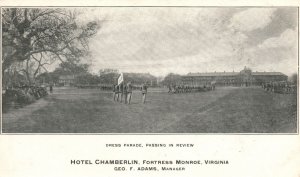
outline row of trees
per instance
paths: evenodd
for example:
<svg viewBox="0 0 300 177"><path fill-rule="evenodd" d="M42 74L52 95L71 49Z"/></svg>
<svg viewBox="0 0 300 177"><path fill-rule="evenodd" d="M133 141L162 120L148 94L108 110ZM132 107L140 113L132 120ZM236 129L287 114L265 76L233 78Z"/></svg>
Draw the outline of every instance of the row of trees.
<svg viewBox="0 0 300 177"><path fill-rule="evenodd" d="M99 75L89 73L89 65L87 64L76 64L65 62L59 65L53 72L46 72L41 74L37 76L36 81L40 83L47 83L58 84L60 76L63 76L70 75L75 77L75 83L77 84L88 85L92 85L101 83L112 84L115 82L119 75L118 71L103 73Z"/></svg>
<svg viewBox="0 0 300 177"><path fill-rule="evenodd" d="M162 81L162 84L168 86L168 85L172 85L176 84L177 85L182 83L182 79L180 75L178 74L170 73L165 77L164 78Z"/></svg>
<svg viewBox="0 0 300 177"><path fill-rule="evenodd" d="M84 85L105 84L109 84L111 85L116 83L119 76L120 76L120 72L117 70L111 69L107 69L101 70L100 69L99 74L92 74L88 71L89 65L85 64L73 65L66 63L61 63L53 72L43 73L39 75L38 75L36 80L40 83L53 83L58 84L59 82L59 77L69 75L74 76L74 82L75 84ZM150 85L155 86L157 85L157 78L154 76L148 73L124 73L124 78L125 82L126 82L130 81L135 84L141 84L145 82L149 83Z"/></svg>
<svg viewBox="0 0 300 177"><path fill-rule="evenodd" d="M92 21L84 24L80 24L76 21L76 17L79 15L78 11L74 10L59 8L3 8L2 15L2 74L5 82L4 85L10 85L14 82L20 82L19 76L23 76L28 84L32 84L41 72L47 72L46 65L50 65L57 61L64 64L75 66L79 64L81 60L89 55L89 46L88 48L89 39L95 35L100 27L99 21Z"/></svg>

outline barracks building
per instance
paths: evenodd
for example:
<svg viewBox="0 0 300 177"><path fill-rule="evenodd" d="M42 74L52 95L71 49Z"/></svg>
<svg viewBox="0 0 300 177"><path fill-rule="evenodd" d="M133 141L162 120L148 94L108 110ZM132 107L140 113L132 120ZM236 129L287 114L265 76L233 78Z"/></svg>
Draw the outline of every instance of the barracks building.
<svg viewBox="0 0 300 177"><path fill-rule="evenodd" d="M245 67L242 71L238 72L218 72L196 73L190 73L186 75L182 76L182 83L186 85L190 85L197 86L212 84L213 83L218 86L242 86L261 85L264 83L277 81L287 81L288 77L282 73L278 72L252 72L250 68Z"/></svg>

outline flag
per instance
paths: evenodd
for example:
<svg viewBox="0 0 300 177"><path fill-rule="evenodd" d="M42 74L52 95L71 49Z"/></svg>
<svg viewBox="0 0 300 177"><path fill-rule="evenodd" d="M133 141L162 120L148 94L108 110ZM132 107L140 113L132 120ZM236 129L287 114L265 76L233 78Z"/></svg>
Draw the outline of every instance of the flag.
<svg viewBox="0 0 300 177"><path fill-rule="evenodd" d="M124 81L123 77L123 73L122 72L118 79L118 85L122 83Z"/></svg>

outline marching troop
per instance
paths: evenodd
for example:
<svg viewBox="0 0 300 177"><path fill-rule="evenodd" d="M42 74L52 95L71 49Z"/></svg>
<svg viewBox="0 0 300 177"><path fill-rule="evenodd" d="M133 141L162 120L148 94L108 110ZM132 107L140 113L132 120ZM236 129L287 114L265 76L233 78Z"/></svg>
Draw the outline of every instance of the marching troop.
<svg viewBox="0 0 300 177"><path fill-rule="evenodd" d="M295 94L297 91L297 86L292 84L288 82L284 82L286 81L282 82L272 82L264 83L262 84L262 88L266 91L273 92L273 93L290 94Z"/></svg>
<svg viewBox="0 0 300 177"><path fill-rule="evenodd" d="M168 88L168 93L184 93L199 92L210 91L215 90L215 84L209 84L211 85L197 86L181 85L169 85Z"/></svg>

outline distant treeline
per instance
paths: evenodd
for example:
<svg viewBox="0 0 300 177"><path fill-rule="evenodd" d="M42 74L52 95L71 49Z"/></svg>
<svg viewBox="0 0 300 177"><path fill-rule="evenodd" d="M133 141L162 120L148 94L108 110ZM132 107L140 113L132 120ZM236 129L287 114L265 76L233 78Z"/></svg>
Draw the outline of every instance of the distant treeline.
<svg viewBox="0 0 300 177"><path fill-rule="evenodd" d="M70 86L71 85L81 87L85 86L86 88L87 86L94 87L98 87L106 85L111 85L116 84L120 74L115 72L103 73L97 74L99 75L88 73L89 72L75 74L69 73L71 74L62 74L58 75L57 73L53 72L51 73L44 73L38 76L36 80L40 83L52 83L57 86L62 85L62 81L64 77L69 78L65 76L71 76L73 77L68 77L72 79ZM124 82L130 82L135 85L140 85L144 83L146 83L150 86L158 86L159 84L156 77L148 73L123 73L124 77Z"/></svg>

